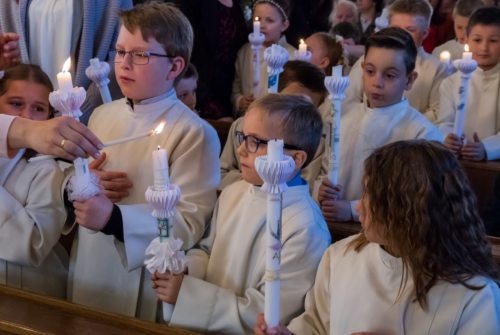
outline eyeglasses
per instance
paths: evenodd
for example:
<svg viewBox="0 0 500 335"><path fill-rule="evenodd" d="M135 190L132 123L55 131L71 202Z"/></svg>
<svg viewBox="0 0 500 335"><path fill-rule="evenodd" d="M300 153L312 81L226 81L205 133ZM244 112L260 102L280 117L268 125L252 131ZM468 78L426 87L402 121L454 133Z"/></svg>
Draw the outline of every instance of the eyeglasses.
<svg viewBox="0 0 500 335"><path fill-rule="evenodd" d="M253 153L257 152L258 149L260 144L268 144L269 141L267 140L260 139L252 135L244 135L244 133L240 131L236 131L236 138L238 142L239 146L241 143L245 142L245 148L248 152ZM288 144L284 144L284 148L286 149L293 150L303 150L297 146Z"/></svg>
<svg viewBox="0 0 500 335"><path fill-rule="evenodd" d="M140 51L136 50L128 51L118 49L116 50L112 50L109 54L109 58L112 62L116 63L120 63L124 61L126 55L128 54L131 58L132 63L136 65L146 65L149 63L150 57L154 56L157 57L171 58L172 56L164 55L148 51Z"/></svg>

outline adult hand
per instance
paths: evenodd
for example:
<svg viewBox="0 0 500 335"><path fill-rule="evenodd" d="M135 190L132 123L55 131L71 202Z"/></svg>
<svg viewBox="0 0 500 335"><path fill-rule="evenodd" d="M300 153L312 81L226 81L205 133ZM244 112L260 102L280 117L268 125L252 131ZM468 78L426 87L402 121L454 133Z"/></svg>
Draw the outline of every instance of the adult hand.
<svg viewBox="0 0 500 335"><path fill-rule="evenodd" d="M0 35L0 70L6 69L8 67L20 63L20 60L19 37L16 33L4 33Z"/></svg>
<svg viewBox="0 0 500 335"><path fill-rule="evenodd" d="M70 160L73 160L78 157L87 157L89 155L97 159L100 155L99 151L102 147L102 143L88 128L78 121L70 117L62 116L43 121L36 121L18 117L14 119L9 129L8 136L8 149L12 151L23 148L30 148L40 153L52 155Z"/></svg>

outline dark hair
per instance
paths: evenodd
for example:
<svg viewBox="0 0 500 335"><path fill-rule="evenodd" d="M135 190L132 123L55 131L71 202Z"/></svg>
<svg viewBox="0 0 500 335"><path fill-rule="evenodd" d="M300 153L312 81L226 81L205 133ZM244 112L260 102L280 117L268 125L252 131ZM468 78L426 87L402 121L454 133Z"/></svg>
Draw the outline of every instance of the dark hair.
<svg viewBox="0 0 500 335"><path fill-rule="evenodd" d="M157 1L150 2L136 5L132 9L120 12L120 16L122 23L128 31L132 32L139 29L144 40L146 41L150 38L153 38L161 44L165 51L170 56L178 56L182 57L186 65L189 63L193 46L193 39L194 39L192 27L189 21L185 16L175 5L168 3L161 3ZM184 74L182 72L176 79L176 80Z"/></svg>
<svg viewBox="0 0 500 335"><path fill-rule="evenodd" d="M331 75L332 67L342 63L343 59L343 49L342 44L336 41L336 39L329 34L325 32L317 32L311 35L312 36L316 37L320 40L327 52L327 57L329 60L329 65L325 71L326 75Z"/></svg>
<svg viewBox="0 0 500 335"><path fill-rule="evenodd" d="M469 18L475 10L484 6L483 2L480 0L458 0L455 5L453 11L453 15L458 15L460 16Z"/></svg>
<svg viewBox="0 0 500 335"><path fill-rule="evenodd" d="M0 96L5 94L9 87L10 81L20 80L24 80L29 81L45 86L51 93L54 89L52 83L48 76L38 65L30 64L19 64L14 66L9 67L5 70L3 78L0 79ZM53 107L49 103L49 118L52 118L54 115L54 111Z"/></svg>
<svg viewBox="0 0 500 335"><path fill-rule="evenodd" d="M484 7L478 9L470 16L467 28L467 34L469 34L473 27L477 25L492 25L500 27L500 8L494 7Z"/></svg>
<svg viewBox="0 0 500 335"><path fill-rule="evenodd" d="M193 78L196 80L198 80L199 76L198 72L196 68L193 63L189 63L186 67L186 69L184 73L180 79L186 79Z"/></svg>
<svg viewBox="0 0 500 335"><path fill-rule="evenodd" d="M276 136L282 137L285 143L301 148L306 153L307 157L302 168L306 167L313 158L317 150L320 140L323 126L321 117L315 106L305 97L296 95L276 94L268 94L263 97L253 102L248 109L255 108L261 109L268 115L275 115L280 117L280 127L276 131Z"/></svg>
<svg viewBox="0 0 500 335"><path fill-rule="evenodd" d="M371 35L367 40L365 46L365 55L367 55L370 48L374 47L405 51L404 52L404 60L407 75L415 69L415 65L417 53L417 49L414 41L411 35L406 31L397 27L390 27L381 30Z"/></svg>
<svg viewBox="0 0 500 335"><path fill-rule="evenodd" d="M409 276L413 277L415 297L423 309L427 307L427 294L436 283L441 280L454 284L458 283L472 290L477 290L481 288L467 284L468 280L477 275L484 276L499 282L499 272L491 253L491 248L487 240L483 223L478 213L476 197L470 186L466 175L456 157L440 143L423 140L411 140L391 143L374 151L365 161L364 190L363 196L367 198L370 207L366 209L371 216L371 225L383 238L385 247L403 260L403 273L399 293L403 292ZM352 241L349 247L357 251L361 250L368 242L363 232L358 238Z"/></svg>
<svg viewBox="0 0 500 335"><path fill-rule="evenodd" d="M345 39L352 38L355 43L355 44L359 44L361 39L361 33L358 27L348 22L342 22L337 24L331 28L330 33L332 35L338 35Z"/></svg>
<svg viewBox="0 0 500 335"><path fill-rule="evenodd" d="M278 91L282 91L287 86L294 82L298 82L306 88L316 93L322 94L324 99L327 93L326 88L324 84L325 74L316 66L306 61L294 60L286 62L283 68L284 70L279 76L278 87Z"/></svg>
<svg viewBox="0 0 500 335"><path fill-rule="evenodd" d="M384 2L384 0L374 0L375 7L375 11L377 15L381 14L382 11L385 5Z"/></svg>

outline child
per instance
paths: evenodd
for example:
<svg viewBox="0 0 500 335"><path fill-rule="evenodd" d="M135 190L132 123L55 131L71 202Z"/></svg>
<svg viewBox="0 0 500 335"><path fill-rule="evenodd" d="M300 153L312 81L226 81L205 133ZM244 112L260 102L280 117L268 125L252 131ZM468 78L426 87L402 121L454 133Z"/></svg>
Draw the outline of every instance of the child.
<svg viewBox="0 0 500 335"><path fill-rule="evenodd" d="M325 106L320 110L324 125L323 133L317 152L309 165L302 170L302 176L308 183L312 187L314 181L320 173L325 173L325 171L321 171L322 163L322 156L325 149L325 140L328 129L329 120L331 119L329 110L325 104L327 92L324 83L324 73L318 68L310 63L302 61L289 61L284 66L284 70L280 75L278 83L278 89L280 93L303 95L308 96L316 107ZM241 179L241 170L239 158L237 154L237 150L240 145L236 140L236 133L242 131L243 118L241 117L234 121L229 131L229 135L220 158L221 168L221 182L219 188L221 190L227 186Z"/></svg>
<svg viewBox="0 0 500 335"><path fill-rule="evenodd" d="M426 116L429 120L434 121L437 119L437 112L439 108L439 86L442 80L447 75L446 66L439 61L439 59L425 52L421 46L424 39L428 33L431 15L432 15L432 7L427 0L396 0L391 6L389 10L389 25L392 27L398 27L407 30L412 36L418 51L415 70L418 75L412 88L405 93L405 95L411 106ZM350 71L350 84L346 92L346 98L343 103L343 108L348 111L352 105L363 100L363 92L361 80L362 74L361 64L364 58L360 58Z"/></svg>
<svg viewBox="0 0 500 335"><path fill-rule="evenodd" d="M446 51L450 52L451 60L460 59L464 50L464 46L466 42L466 29L468 24L469 18L475 10L483 6L482 2L479 0L460 0L456 2L453 11L454 29L455 35L455 39L450 40L435 48L432 53L434 56L439 57L442 52Z"/></svg>
<svg viewBox="0 0 500 335"><path fill-rule="evenodd" d="M468 88L464 133L467 139L465 143L453 133L456 109L459 99L458 95L461 79L459 71L442 82L440 90L441 97L440 114L438 124L445 135L445 145L456 154L460 154L465 159L478 161L485 160L494 160L500 158L500 125L498 121L500 113L500 9L495 7L485 7L475 11L470 18L467 29L468 41L473 58L477 61L478 67L471 77Z"/></svg>
<svg viewBox="0 0 500 335"><path fill-rule="evenodd" d="M121 14L122 24L116 45L115 70L118 82L123 93L127 98L115 101L98 108L91 117L89 127L103 142L153 130L160 122L165 121L165 128L161 134L105 148L108 158L105 166L106 170L123 170L134 183L129 196L115 206L102 194L82 202L74 202L76 219L81 226L72 259L74 269L72 279L72 301L93 307L155 321L156 311L156 298L148 282L149 275L143 270L144 252L150 241L158 235L157 221L151 214L152 208L145 203L145 190L154 183L151 153L159 147L167 150L171 183L178 185L181 191L181 196L173 226L173 234L184 242L183 249L189 249L201 238L211 215L216 198L216 188L219 182L219 141L214 130L175 97L174 83L188 64L194 36L189 22L177 8L170 4L160 3L150 3L136 6L132 9ZM101 232L92 234L82 227Z"/></svg>
<svg viewBox="0 0 500 335"><path fill-rule="evenodd" d="M199 112L195 110L197 100L196 91L197 89L198 73L195 67L192 63L189 63L186 70L183 75L177 82L175 85L176 94L178 99L182 102L194 112L199 115Z"/></svg>
<svg viewBox="0 0 500 335"><path fill-rule="evenodd" d="M175 305L170 325L191 328L204 333L244 334L250 332L258 311L264 309L266 234L266 193L259 188L262 182L254 167L255 157L267 154L267 141L276 138L283 138L285 145L285 153L295 160L295 175L288 183L289 189L283 193L282 208L282 243L280 277L281 281L281 321L286 322L303 309L303 297L312 285L315 273L321 256L330 243L330 235L318 208L309 194L309 187L300 177L300 169L307 165L314 154L319 142L322 124L321 119L314 106L304 97L286 95L270 94L252 103L244 117L243 132L238 132L239 147L238 152L241 162L243 180L228 186L221 194L215 210L208 236L201 241L199 248L188 252L189 275L154 274L152 278L158 297L162 300Z"/></svg>
<svg viewBox="0 0 500 335"><path fill-rule="evenodd" d="M261 49L260 66L260 96L267 94L267 64L263 58L264 49L274 44L279 44L288 51L290 58L293 56L295 49L292 45L288 44L283 34L287 29L289 25L290 5L289 0L258 0L254 2L253 13L253 18L258 17L261 23L261 32L265 37L264 45ZM232 101L237 115L242 115L247 109L250 104L255 98L252 93L253 87L253 65L251 45L247 42L238 52L235 68L235 77L233 82L232 95Z"/></svg>
<svg viewBox="0 0 500 335"><path fill-rule="evenodd" d="M364 186L363 198L359 205L362 232L332 245L323 256L313 289L306 296L305 313L293 320L287 328L268 330L269 334L483 334L500 334L500 277L477 210L475 196L459 163L448 150L438 143L415 140L397 142L378 149L365 161ZM255 330L258 335L267 330L261 316Z"/></svg>
<svg viewBox="0 0 500 335"><path fill-rule="evenodd" d="M431 140L442 140L442 135L436 126L410 106L407 100L403 98L403 92L411 88L416 76L414 71L417 51L411 35L401 28L386 28L374 34L367 40L365 58L362 65L363 73L363 88L368 102L360 103L341 116L339 164L339 185L333 185L328 179L320 177L322 181L318 195L318 200L327 222L356 220L355 202L362 194L363 161L373 150L385 144L400 140L421 138Z"/></svg>
<svg viewBox="0 0 500 335"><path fill-rule="evenodd" d="M66 298L66 289L68 258L67 252L58 242L66 219L66 215L62 195L63 174L55 161L50 160L28 163L26 158L33 155L33 151L22 149L12 159L0 158L0 225L1 229L0 240L0 284L16 287L59 298ZM49 103L48 97L53 88L49 78L37 65L21 64L7 69L0 81L0 111L5 114L33 120L48 120L53 113Z"/></svg>
<svg viewBox="0 0 500 335"><path fill-rule="evenodd" d="M311 53L311 63L315 65L323 71L328 76L330 76L332 71L332 67L342 63L343 59L343 52L342 45L338 42L330 35L324 32L316 32L305 39L308 49Z"/></svg>

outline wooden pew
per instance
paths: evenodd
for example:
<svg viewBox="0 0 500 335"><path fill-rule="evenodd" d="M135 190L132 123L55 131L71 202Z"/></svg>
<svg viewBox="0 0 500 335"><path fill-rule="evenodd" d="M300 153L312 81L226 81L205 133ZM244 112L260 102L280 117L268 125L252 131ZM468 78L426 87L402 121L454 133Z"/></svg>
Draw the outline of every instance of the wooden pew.
<svg viewBox="0 0 500 335"><path fill-rule="evenodd" d="M471 186L475 193L478 200L478 206L480 211L482 211L491 195L492 195L494 183L500 172L500 161L475 162L462 160L461 164L468 176Z"/></svg>
<svg viewBox="0 0 500 335"><path fill-rule="evenodd" d="M126 334L130 335L149 334L191 335L196 333L180 329L110 313L93 310L87 307L48 297L0 285L0 334L70 334L74 335L93 334Z"/></svg>
<svg viewBox="0 0 500 335"><path fill-rule="evenodd" d="M229 131L232 123L231 122L208 119L206 121L215 129L218 135L221 145L221 153L225 143L226 145L227 138L229 135Z"/></svg>

